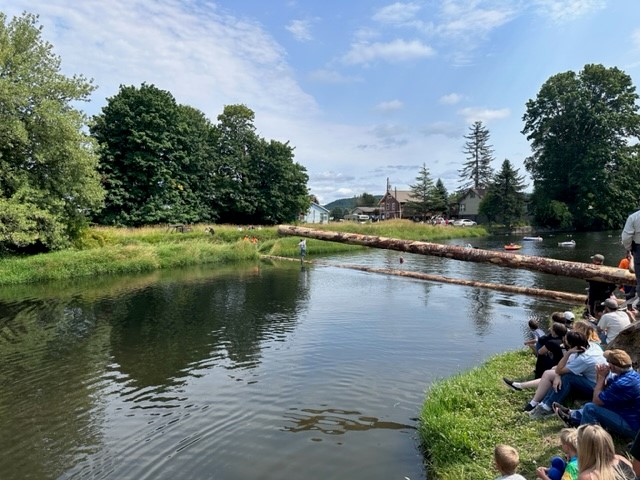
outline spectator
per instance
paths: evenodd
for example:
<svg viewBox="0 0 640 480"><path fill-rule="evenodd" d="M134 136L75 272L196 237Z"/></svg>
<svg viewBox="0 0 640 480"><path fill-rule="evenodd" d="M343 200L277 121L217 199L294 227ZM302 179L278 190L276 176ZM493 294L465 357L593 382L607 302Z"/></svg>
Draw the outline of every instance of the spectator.
<svg viewBox="0 0 640 480"><path fill-rule="evenodd" d="M494 450L494 461L496 469L500 472L500 476L495 480L527 480L523 477L515 472L519 464L519 456L516 449L508 445L498 444Z"/></svg>
<svg viewBox="0 0 640 480"><path fill-rule="evenodd" d="M561 450L562 450L566 458L566 463L561 477L556 477L562 480L577 480L578 476L577 449L577 430L574 428L563 428L560 433ZM554 479L554 474L547 467L539 467L536 471L537 477L544 480Z"/></svg>
<svg viewBox="0 0 640 480"><path fill-rule="evenodd" d="M640 429L640 373L633 370L630 356L623 350L616 349L605 351L604 355L608 363L597 366L597 378L591 402L585 404L582 409L573 411L559 404L553 405L557 414L567 425L572 426L580 424L600 424L609 431L625 437L634 437Z"/></svg>
<svg viewBox="0 0 640 480"><path fill-rule="evenodd" d="M618 303L616 299L612 298L607 298L602 304L605 308L605 312L597 323L597 328L603 343L607 344L612 342L619 333L619 332L631 324L629 317L625 311L618 310Z"/></svg>
<svg viewBox="0 0 640 480"><path fill-rule="evenodd" d="M637 211L628 216L621 234L621 240L625 249L633 255L633 262L636 279L636 298L640 298L640 210Z"/></svg>
<svg viewBox="0 0 640 480"><path fill-rule="evenodd" d="M579 473L578 480L634 480L634 475L630 462L622 456L615 454L615 450L612 438L603 428L598 425L583 425L578 428L577 436L578 438L578 461Z"/></svg>
<svg viewBox="0 0 640 480"><path fill-rule="evenodd" d="M588 293L586 302L589 316L595 316L595 305L596 305L602 302L612 294L616 287L612 283L589 280L588 283ZM600 254L591 255L592 264L600 266L603 265L605 257Z"/></svg>

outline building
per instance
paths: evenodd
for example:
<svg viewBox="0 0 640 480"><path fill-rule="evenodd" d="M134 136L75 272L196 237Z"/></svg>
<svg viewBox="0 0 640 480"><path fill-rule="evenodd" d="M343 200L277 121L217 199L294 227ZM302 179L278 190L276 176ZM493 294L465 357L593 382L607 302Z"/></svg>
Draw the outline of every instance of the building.
<svg viewBox="0 0 640 480"><path fill-rule="evenodd" d="M460 196L457 203L457 214L458 218L466 218L478 222L480 218L479 209L480 204L486 192L486 189L480 188L470 188Z"/></svg>
<svg viewBox="0 0 640 480"><path fill-rule="evenodd" d="M379 203L380 207L380 217L384 220L408 218L404 212L406 205L411 199L411 191L392 190L388 187L387 191L380 201Z"/></svg>
<svg viewBox="0 0 640 480"><path fill-rule="evenodd" d="M325 208L317 204L312 202L306 214L301 215L299 220L304 223L308 223L325 224L329 223L329 218L330 212Z"/></svg>

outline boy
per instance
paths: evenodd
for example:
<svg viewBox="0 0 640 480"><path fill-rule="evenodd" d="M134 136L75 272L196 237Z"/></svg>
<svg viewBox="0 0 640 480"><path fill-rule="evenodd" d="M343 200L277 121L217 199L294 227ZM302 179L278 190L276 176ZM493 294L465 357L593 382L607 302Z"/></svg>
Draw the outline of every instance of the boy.
<svg viewBox="0 0 640 480"><path fill-rule="evenodd" d="M540 347L539 341L541 337L545 336L545 332L539 327L539 321L535 319L529 319L528 324L529 328L533 337L533 338L528 340L523 343L527 346L532 350L536 356Z"/></svg>
<svg viewBox="0 0 640 480"><path fill-rule="evenodd" d="M561 449L566 456L567 462L560 480L577 480L578 476L577 451L577 430L573 428L565 428L561 430L560 435ZM537 478L544 480L549 480L553 477L550 474L549 469L545 467L540 467L536 470Z"/></svg>
<svg viewBox="0 0 640 480"><path fill-rule="evenodd" d="M515 473L515 471L519 464L519 456L516 449L508 445L498 444L494 450L494 460L496 468L502 474L495 480L527 480L522 476Z"/></svg>

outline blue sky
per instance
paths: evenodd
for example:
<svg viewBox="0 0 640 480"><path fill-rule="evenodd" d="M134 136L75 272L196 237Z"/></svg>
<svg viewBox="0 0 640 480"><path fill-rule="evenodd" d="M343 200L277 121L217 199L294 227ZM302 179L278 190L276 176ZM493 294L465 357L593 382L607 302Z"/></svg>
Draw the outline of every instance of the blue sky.
<svg viewBox="0 0 640 480"><path fill-rule="evenodd" d="M397 2L372 0L80 0L0 0L0 10L11 17L25 11L39 14L44 37L52 43L66 74L78 73L93 79L98 87L90 103L82 106L89 115L97 114L121 84L138 86L144 81L171 92L179 102L201 109L213 122L226 104L244 103L255 112L258 135L295 145L295 160L305 166L310 177L309 189L324 204L341 197L384 193L387 177L394 188L408 189L424 162L435 180L440 178L451 192L458 187L458 173L464 161L463 138L472 122L481 119L490 130L496 170L506 157L524 174L523 160L530 154L529 144L521 133L526 101L535 97L542 84L552 75L569 70L578 71L589 62L622 68L640 87L640 1L634 0L433 0Z"/></svg>

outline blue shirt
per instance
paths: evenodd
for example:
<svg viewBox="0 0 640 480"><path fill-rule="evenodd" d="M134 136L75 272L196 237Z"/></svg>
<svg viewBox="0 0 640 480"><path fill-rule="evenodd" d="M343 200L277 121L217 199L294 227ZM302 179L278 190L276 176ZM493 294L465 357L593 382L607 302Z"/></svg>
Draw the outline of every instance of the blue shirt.
<svg viewBox="0 0 640 480"><path fill-rule="evenodd" d="M630 370L616 376L610 381L605 389L599 394L599 398L603 403L603 407L613 411L617 413L624 418L632 429L636 431L640 429L640 374L634 370Z"/></svg>

